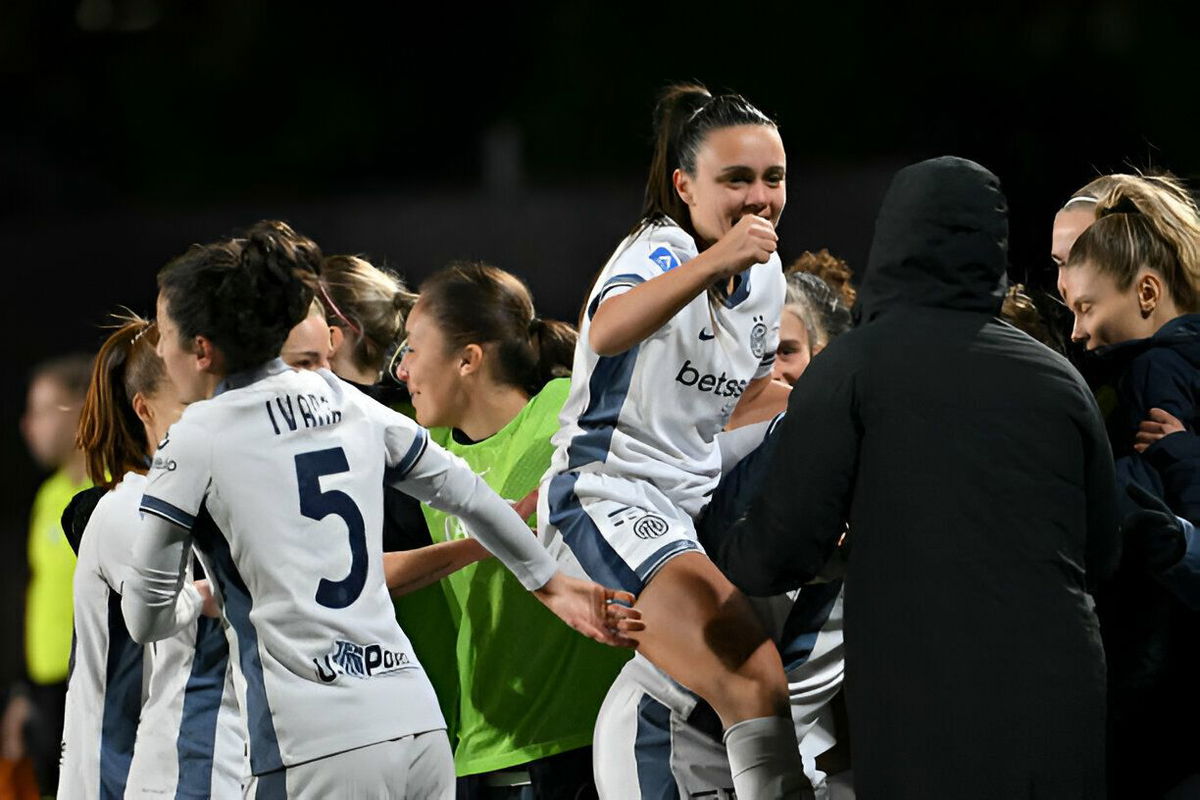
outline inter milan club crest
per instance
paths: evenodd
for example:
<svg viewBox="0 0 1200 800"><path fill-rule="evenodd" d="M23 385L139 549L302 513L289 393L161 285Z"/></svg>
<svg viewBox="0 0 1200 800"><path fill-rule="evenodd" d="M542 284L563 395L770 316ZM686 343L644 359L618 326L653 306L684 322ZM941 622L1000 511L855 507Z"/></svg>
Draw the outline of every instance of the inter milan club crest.
<svg viewBox="0 0 1200 800"><path fill-rule="evenodd" d="M648 513L639 518L633 525L633 529L636 536L642 539L650 539L659 537L666 533L669 528L667 522L661 517L657 515Z"/></svg>
<svg viewBox="0 0 1200 800"><path fill-rule="evenodd" d="M757 358L762 358L765 348L766 327L763 321L764 318L760 315L756 315L753 319L754 323L750 335L750 345L753 355Z"/></svg>

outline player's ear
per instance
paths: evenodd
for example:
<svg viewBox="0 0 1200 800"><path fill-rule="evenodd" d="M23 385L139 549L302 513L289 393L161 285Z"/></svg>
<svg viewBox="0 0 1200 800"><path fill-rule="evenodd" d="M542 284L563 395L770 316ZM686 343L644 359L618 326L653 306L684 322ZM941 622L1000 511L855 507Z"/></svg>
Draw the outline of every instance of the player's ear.
<svg viewBox="0 0 1200 800"><path fill-rule="evenodd" d="M153 411L142 392L138 391L132 398L131 403L136 415L143 424L149 429L153 430L153 424L154 416Z"/></svg>
<svg viewBox="0 0 1200 800"><path fill-rule="evenodd" d="M344 333L341 328L335 325L330 326L330 342L331 346L330 357L340 349L345 338Z"/></svg>
<svg viewBox="0 0 1200 800"><path fill-rule="evenodd" d="M460 359L458 367L460 376L465 376L479 372L482 366L483 356L483 351L480 345L472 343L464 347L460 354Z"/></svg>
<svg viewBox="0 0 1200 800"><path fill-rule="evenodd" d="M676 191L684 202L689 206L694 206L692 190L692 178L684 171L677 168L672 175L672 180Z"/></svg>
<svg viewBox="0 0 1200 800"><path fill-rule="evenodd" d="M221 367L223 360L211 340L202 335L196 335L193 341L193 352L196 357L196 366L198 371L211 373L216 371Z"/></svg>

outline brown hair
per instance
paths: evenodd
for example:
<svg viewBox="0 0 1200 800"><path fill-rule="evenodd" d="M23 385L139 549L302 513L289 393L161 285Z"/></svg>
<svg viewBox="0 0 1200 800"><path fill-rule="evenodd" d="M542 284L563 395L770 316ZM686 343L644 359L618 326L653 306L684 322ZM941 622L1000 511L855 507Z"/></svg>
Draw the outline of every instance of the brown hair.
<svg viewBox="0 0 1200 800"><path fill-rule="evenodd" d="M1057 351L1062 352L1062 345L1046 322L1033 299L1026 293L1024 284L1013 283L1008 288L1000 310L1000 316L1015 327L1040 342Z"/></svg>
<svg viewBox="0 0 1200 800"><path fill-rule="evenodd" d="M697 153L709 133L714 130L741 125L761 125L776 128L775 122L740 95L734 94L713 95L701 83L681 83L667 86L660 95L654 111L654 150L645 190L643 207L634 232L639 232L648 225L661 223L670 218L696 239L696 234L691 224L689 210L675 188L673 178L674 170L679 169L690 175L695 175Z"/></svg>
<svg viewBox="0 0 1200 800"><path fill-rule="evenodd" d="M334 255L323 259L317 293L326 310L328 324L342 328L347 337L353 335L354 343L351 358L355 366L361 369L379 371L390 349L402 335L406 318L417 298L395 273L377 268L361 257L346 255Z"/></svg>
<svg viewBox="0 0 1200 800"><path fill-rule="evenodd" d="M1066 267L1075 266L1086 261L1093 264L1098 271L1113 276L1119 290L1128 289L1141 268L1152 268L1161 275L1176 305L1184 312L1196 311L1200 279L1200 211L1182 183L1168 175L1150 176L1112 175L1107 189L1097 198L1096 211L1097 221L1081 234L1073 246Z"/></svg>
<svg viewBox="0 0 1200 800"><path fill-rule="evenodd" d="M243 237L193 247L170 262L158 274L158 285L172 319L178 324L180 341L190 352L194 336L205 335L224 355L227 374L249 369L276 358L291 329L304 319L312 299L311 282L322 257L318 246L282 221L268 220L254 224Z"/></svg>
<svg viewBox="0 0 1200 800"><path fill-rule="evenodd" d="M493 378L503 384L518 387L530 395L537 394L551 378L569 376L577 335L575 328L566 322L539 319L536 315L531 294L525 284L513 274L493 266L477 262L460 262L451 264L428 278L420 287L418 306L435 320L450 349L455 350L471 344L495 344L497 357L493 363Z"/></svg>
<svg viewBox="0 0 1200 800"><path fill-rule="evenodd" d="M153 443L147 441L143 424L134 411L132 401L135 394L152 395L159 390L165 378L164 366L155 352L158 336L155 324L129 312L123 316L115 316L116 329L103 344L96 358L80 418L76 439L77 447L84 451L88 475L95 484L111 489L127 471L146 472L145 460Z"/></svg>
<svg viewBox="0 0 1200 800"><path fill-rule="evenodd" d="M806 250L784 270L785 276L797 272L804 272L813 274L820 278L838 294L843 305L847 308L852 308L856 299L856 291L851 284L852 273L847 262L830 254L828 249L823 248L815 253Z"/></svg>

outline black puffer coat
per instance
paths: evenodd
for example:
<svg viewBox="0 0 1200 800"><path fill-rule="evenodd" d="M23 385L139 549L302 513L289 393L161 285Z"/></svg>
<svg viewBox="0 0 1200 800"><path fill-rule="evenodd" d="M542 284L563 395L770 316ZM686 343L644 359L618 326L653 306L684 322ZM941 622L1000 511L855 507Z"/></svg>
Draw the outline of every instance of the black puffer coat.
<svg viewBox="0 0 1200 800"><path fill-rule="evenodd" d="M809 367L793 390L765 492L729 535L711 543L710 555L749 594L772 594L796 587L818 573L848 523L849 562L845 585L846 688L856 789L860 799L1098 798L1104 795L1105 668L1097 621L1089 606L1086 587L1112 568L1118 553L1113 462L1096 403L1080 376L1063 358L995 317L1004 294L1007 234L1005 201L995 176L970 161L940 157L899 171L883 203L859 300L860 326L834 341Z"/></svg>

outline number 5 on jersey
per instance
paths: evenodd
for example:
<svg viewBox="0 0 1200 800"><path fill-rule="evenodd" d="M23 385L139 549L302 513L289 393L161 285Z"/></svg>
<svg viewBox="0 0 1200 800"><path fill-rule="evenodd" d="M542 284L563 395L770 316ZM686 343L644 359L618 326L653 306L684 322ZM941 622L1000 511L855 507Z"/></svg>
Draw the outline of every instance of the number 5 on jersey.
<svg viewBox="0 0 1200 800"><path fill-rule="evenodd" d="M364 520L358 507L349 495L339 490L321 491L320 478L349 471L349 466L342 448L338 447L295 455L295 463L298 482L300 511L303 516L319 521L330 515L340 516L347 526L351 556L350 573L341 581L332 581L322 578L314 598L320 605L335 609L345 608L354 603L364 588L367 571L367 554Z"/></svg>

